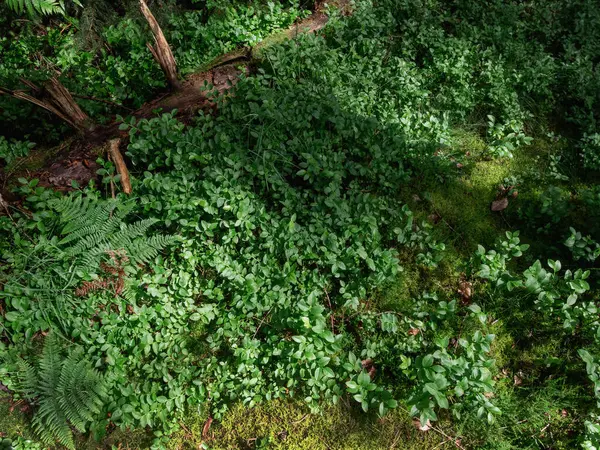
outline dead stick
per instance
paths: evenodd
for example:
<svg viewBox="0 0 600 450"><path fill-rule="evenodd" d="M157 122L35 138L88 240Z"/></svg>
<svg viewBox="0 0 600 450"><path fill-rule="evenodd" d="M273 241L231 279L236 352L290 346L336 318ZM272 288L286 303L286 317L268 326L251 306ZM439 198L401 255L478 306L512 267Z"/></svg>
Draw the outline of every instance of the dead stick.
<svg viewBox="0 0 600 450"><path fill-rule="evenodd" d="M329 307L331 311L330 318L331 323L332 333L335 334L335 324L334 313L331 301L329 296L327 290L324 290L328 303Z"/></svg>
<svg viewBox="0 0 600 450"><path fill-rule="evenodd" d="M117 138L110 141L109 146L109 151L112 159L116 167L118 173L121 177L121 183L124 193L128 195L132 192L131 184L128 170L120 151L119 152L120 139Z"/></svg>
<svg viewBox="0 0 600 450"><path fill-rule="evenodd" d="M155 41L155 47L148 43L147 45L153 56L160 65L168 80L170 85L175 89L180 89L181 85L178 79L176 63L171 49L164 35L160 26L144 0L139 0L140 7L141 11L149 25Z"/></svg>

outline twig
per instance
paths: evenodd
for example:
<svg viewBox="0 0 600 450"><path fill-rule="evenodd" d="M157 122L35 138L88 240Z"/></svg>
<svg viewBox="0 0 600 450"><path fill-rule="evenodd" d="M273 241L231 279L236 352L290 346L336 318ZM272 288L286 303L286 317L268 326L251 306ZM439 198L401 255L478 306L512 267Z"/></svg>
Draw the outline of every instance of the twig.
<svg viewBox="0 0 600 450"><path fill-rule="evenodd" d="M336 334L335 333L335 328L334 313L332 305L330 298L326 289L324 291L326 296L329 307L331 311L330 317L332 333Z"/></svg>
<svg viewBox="0 0 600 450"><path fill-rule="evenodd" d="M210 415L203 427L202 434L202 438L206 440L208 437L209 430L212 424L213 420L213 419Z"/></svg>
<svg viewBox="0 0 600 450"><path fill-rule="evenodd" d="M3 198L0 192L0 206L4 208L9 216L10 216L10 213L8 209L8 204Z"/></svg>
<svg viewBox="0 0 600 450"><path fill-rule="evenodd" d="M303 417L296 421L293 421L292 424L295 425L302 423L310 414L308 413L306 413Z"/></svg>
<svg viewBox="0 0 600 450"><path fill-rule="evenodd" d="M390 450L394 449L396 446L401 437L401 430L398 430L395 435L394 439L390 447ZM395 430L395 425L394 428Z"/></svg>
<svg viewBox="0 0 600 450"><path fill-rule="evenodd" d="M117 172L121 177L121 183L124 193L128 195L132 192L131 184L128 170L124 160L119 149L120 139L117 138L110 141L109 146L109 153L116 167Z"/></svg>
<svg viewBox="0 0 600 450"><path fill-rule="evenodd" d="M269 315L273 307L271 307L263 317L260 322L253 336L253 340L255 338L258 332L266 319Z"/></svg>
<svg viewBox="0 0 600 450"><path fill-rule="evenodd" d="M446 440L442 442L434 447L433 448L432 450L434 450L445 445L446 444L450 442L453 442L452 439L446 439Z"/></svg>
<svg viewBox="0 0 600 450"><path fill-rule="evenodd" d="M457 439L452 437L448 435L440 429L434 426L432 426L431 429L432 429L448 439L454 443L456 447L462 450L467 450L457 442Z"/></svg>

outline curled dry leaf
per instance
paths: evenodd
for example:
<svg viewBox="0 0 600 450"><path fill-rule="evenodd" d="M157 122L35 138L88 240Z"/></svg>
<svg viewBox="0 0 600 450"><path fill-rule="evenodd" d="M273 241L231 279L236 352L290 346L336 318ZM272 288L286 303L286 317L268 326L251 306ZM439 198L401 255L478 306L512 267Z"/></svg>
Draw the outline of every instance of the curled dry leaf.
<svg viewBox="0 0 600 450"><path fill-rule="evenodd" d="M372 381L374 379L376 372L376 367L372 365L368 372L369 375Z"/></svg>
<svg viewBox="0 0 600 450"><path fill-rule="evenodd" d="M433 213L429 215L428 218L433 224L437 224L441 219L441 216L436 213Z"/></svg>
<svg viewBox="0 0 600 450"><path fill-rule="evenodd" d="M203 429L202 433L202 437L203 439L207 439L209 430L213 421L213 417L209 417L205 423Z"/></svg>
<svg viewBox="0 0 600 450"><path fill-rule="evenodd" d="M362 367L367 371L372 381L373 378L374 379L376 372L376 368L374 364L372 359L368 358L370 359L366 359L361 362Z"/></svg>
<svg viewBox="0 0 600 450"><path fill-rule="evenodd" d="M459 283L458 293L461 297L463 303L467 304L470 303L472 295L472 283L465 280L464 280Z"/></svg>
<svg viewBox="0 0 600 450"><path fill-rule="evenodd" d="M500 199L493 202L492 202L491 206L491 210L497 212L497 211L501 211L507 208L508 204L508 198L504 197Z"/></svg>
<svg viewBox="0 0 600 450"><path fill-rule="evenodd" d="M431 429L431 423L429 419L427 421L425 424L426 425L421 425L421 423L419 419L418 418L414 418L413 420L413 424L415 427L416 428L421 431L429 431L427 430Z"/></svg>

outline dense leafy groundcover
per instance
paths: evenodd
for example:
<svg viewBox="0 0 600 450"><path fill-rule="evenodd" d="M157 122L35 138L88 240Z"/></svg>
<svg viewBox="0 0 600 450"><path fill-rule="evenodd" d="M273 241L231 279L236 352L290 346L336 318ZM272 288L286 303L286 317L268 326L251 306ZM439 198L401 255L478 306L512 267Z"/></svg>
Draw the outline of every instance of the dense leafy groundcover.
<svg viewBox="0 0 600 450"><path fill-rule="evenodd" d="M357 3L351 17L334 16L322 35L304 36L268 49L255 75L243 77L229 96L218 98L218 115L200 115L186 126L169 113L150 120L125 119L122 128L130 133L127 153L133 173L133 195L110 195L110 182L118 181L111 164L103 163L101 185L78 186L67 196L38 187L36 181L20 180L24 205L0 218L2 328L0 381L18 397L43 406L34 420L45 440L73 447L68 424L102 437L115 427L152 429L157 449L165 445L183 417L199 410L220 420L234 403L250 407L278 398L297 398L315 410L349 397L363 411L384 416L391 408L407 408L423 427L450 416L478 448L533 448L548 445L548 438L515 422L521 412L533 407L529 420L550 412L577 396L572 432L551 437L556 448L596 447L600 434L594 397L599 383L597 294L593 288L600 228L593 223L600 200L594 179L599 94L600 19L591 1L487 2L486 7L469 2L387 0ZM403 202L415 181L450 184L467 156L459 151L455 128L471 126L487 140L481 160L516 158L534 138L548 133L548 123L565 132L566 149L553 159L542 188L506 216L528 232L529 240L552 243L528 246L517 231L500 235L494 250L478 247L458 249L464 291L425 281L401 303L388 307L373 300L392 283L414 277L435 281L450 253L429 221L423 221ZM530 380L512 365L530 357L527 339L552 347L540 362L534 354ZM561 156L580 172L582 186L572 195L568 177L561 173ZM542 182L521 172L499 189L512 198L517 186ZM99 378L90 402L66 400L78 387ZM63 375L60 389L49 389L44 380ZM515 369L514 383L507 384L504 371Z"/></svg>

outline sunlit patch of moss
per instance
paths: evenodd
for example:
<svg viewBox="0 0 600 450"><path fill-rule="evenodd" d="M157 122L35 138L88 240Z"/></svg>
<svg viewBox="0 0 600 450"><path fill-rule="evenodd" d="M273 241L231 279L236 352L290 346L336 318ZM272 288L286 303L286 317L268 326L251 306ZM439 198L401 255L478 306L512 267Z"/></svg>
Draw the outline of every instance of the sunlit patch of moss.
<svg viewBox="0 0 600 450"><path fill-rule="evenodd" d="M442 184L431 186L429 190L428 200L433 211L443 221L443 225L447 227L457 248L464 251L473 251L478 243L494 242L503 226L499 213L491 213L490 208L491 202L495 200L498 187L504 178L510 175L510 165L505 162L480 160L475 162L461 175Z"/></svg>
<svg viewBox="0 0 600 450"><path fill-rule="evenodd" d="M510 363L511 350L514 346L514 341L513 337L506 329L503 321L491 316L492 323L489 330L490 333L495 335L495 338L492 344L490 355L495 361L495 366L500 370Z"/></svg>
<svg viewBox="0 0 600 450"><path fill-rule="evenodd" d="M496 392L492 400L503 412L492 425L485 425L471 417L466 417L458 424L460 433L465 436L465 441L469 443L471 448L483 450L502 450L548 448L565 450L578 448L578 432L582 429L585 416L580 415L581 388L565 385L559 380L549 380L543 384L531 389L516 385L512 376L507 376L497 382Z"/></svg>
<svg viewBox="0 0 600 450"><path fill-rule="evenodd" d="M422 450L434 448L449 439L438 431L423 432L416 429L405 408L400 408L380 419L372 414L367 415L344 405L326 408L322 414L311 415L305 405L300 403L278 400L249 409L240 404L231 408L223 422L214 424L210 429L210 440L205 443L210 449L246 449L261 448L299 450L338 449L386 449L391 448L411 450ZM170 441L169 449L197 449L202 441L202 430L204 426L204 417L198 416L186 422L181 432ZM436 425L441 432L446 423L442 422ZM445 434L451 435L451 431L446 429Z"/></svg>
<svg viewBox="0 0 600 450"><path fill-rule="evenodd" d="M415 251L401 251L399 256L402 270L395 280L381 287L375 295L375 307L381 310L390 310L401 311L405 310L406 306L411 304L411 299L417 298L426 292L444 292L451 297L456 294L463 266L460 255L450 245L443 253L443 258L435 269L417 265ZM445 240L440 236L440 240Z"/></svg>

